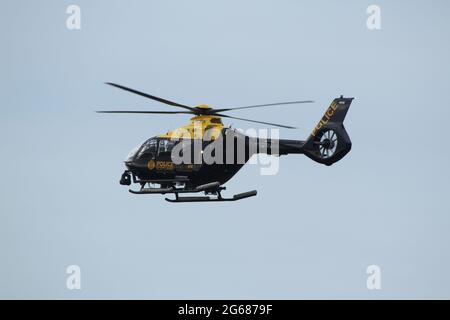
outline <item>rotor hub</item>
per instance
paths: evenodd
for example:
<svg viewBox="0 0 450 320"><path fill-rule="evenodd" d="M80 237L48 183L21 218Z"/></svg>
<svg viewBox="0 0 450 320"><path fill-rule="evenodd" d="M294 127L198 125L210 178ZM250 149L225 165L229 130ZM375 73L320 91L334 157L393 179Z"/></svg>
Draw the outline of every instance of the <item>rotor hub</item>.
<svg viewBox="0 0 450 320"><path fill-rule="evenodd" d="M199 104L201 105L198 105L194 108L205 110L210 110L212 109L209 105L203 104Z"/></svg>

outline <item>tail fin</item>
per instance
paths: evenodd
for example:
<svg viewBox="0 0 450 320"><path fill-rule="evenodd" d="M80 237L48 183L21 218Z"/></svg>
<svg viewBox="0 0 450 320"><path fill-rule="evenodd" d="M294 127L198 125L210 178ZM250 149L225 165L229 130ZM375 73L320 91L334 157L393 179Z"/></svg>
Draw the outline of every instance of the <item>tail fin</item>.
<svg viewBox="0 0 450 320"><path fill-rule="evenodd" d="M334 99L322 118L313 130L310 136L303 146L303 150L305 155L317 162L327 165L331 165L344 157L351 150L351 141L344 127L343 122L351 103L354 98L344 98L342 95L341 97Z"/></svg>

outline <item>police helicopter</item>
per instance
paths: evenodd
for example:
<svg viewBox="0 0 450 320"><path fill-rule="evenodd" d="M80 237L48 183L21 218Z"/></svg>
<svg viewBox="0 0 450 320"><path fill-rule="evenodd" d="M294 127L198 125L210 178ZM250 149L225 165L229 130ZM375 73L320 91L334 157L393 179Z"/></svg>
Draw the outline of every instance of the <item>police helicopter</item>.
<svg viewBox="0 0 450 320"><path fill-rule="evenodd" d="M329 166L343 158L350 150L352 145L343 123L353 98L338 97L333 100L316 126L306 140L294 140L251 137L237 130L224 126L222 118L234 119L283 128L296 129L291 126L231 116L224 112L245 109L278 106L314 102L309 100L272 103L230 108L212 108L207 105L190 106L171 101L117 84L108 82L106 84L179 109L178 110L154 111L133 111L123 110L97 111L98 113L121 114L185 114L192 116L188 124L164 134L152 137L130 153L125 161L126 169L121 176L120 184L129 186L132 182L140 186L139 190L128 190L134 194L174 194L174 199L165 198L170 202L236 201L257 195L257 190L240 193L228 198L222 196L221 192L226 189L224 185L244 166L253 155L263 153L276 156L292 154L302 154L319 163ZM204 193L204 195L184 196L189 193Z"/></svg>

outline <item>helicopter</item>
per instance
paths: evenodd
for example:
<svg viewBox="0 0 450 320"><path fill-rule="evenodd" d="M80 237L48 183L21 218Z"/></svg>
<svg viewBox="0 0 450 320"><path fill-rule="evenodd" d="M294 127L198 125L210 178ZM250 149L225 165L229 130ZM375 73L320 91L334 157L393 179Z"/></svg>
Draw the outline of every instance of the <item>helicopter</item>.
<svg viewBox="0 0 450 320"><path fill-rule="evenodd" d="M177 108L179 110L150 111L115 110L97 111L97 113L118 114L185 114L193 116L187 125L150 138L129 153L124 162L126 168L119 181L121 185L130 186L132 182L141 186L139 190L128 189L132 194L173 194L175 198L164 198L170 202L236 201L258 195L256 190L240 193L227 198L222 196L222 191L226 189L224 185L246 164L253 155L262 154L277 156L292 154L302 154L319 163L329 166L343 158L351 150L352 144L343 123L349 108L354 98L339 97L334 99L306 140L297 140L260 138L247 135L238 130L223 125L222 118L226 118L296 130L296 127L231 116L224 112L244 109L279 106L314 102L309 100L282 102L230 108L213 108L207 105L188 106L114 83L106 82L107 85ZM192 197L183 194L197 194Z"/></svg>

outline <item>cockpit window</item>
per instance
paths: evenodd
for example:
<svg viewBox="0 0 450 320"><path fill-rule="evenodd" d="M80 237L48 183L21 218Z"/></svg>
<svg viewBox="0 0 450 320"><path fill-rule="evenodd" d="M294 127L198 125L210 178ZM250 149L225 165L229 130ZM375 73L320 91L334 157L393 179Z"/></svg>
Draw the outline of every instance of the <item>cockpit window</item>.
<svg viewBox="0 0 450 320"><path fill-rule="evenodd" d="M165 139L163 139L159 141L159 150L158 155L161 156L166 155L170 155L173 147L175 143L174 141Z"/></svg>
<svg viewBox="0 0 450 320"><path fill-rule="evenodd" d="M144 155L150 155L150 158L154 158L156 155L157 151L157 147L158 143L157 139L153 138L152 138L148 140L143 144L138 156L139 158L143 156Z"/></svg>
<svg viewBox="0 0 450 320"><path fill-rule="evenodd" d="M125 160L125 161L129 161L133 160L134 157L141 147L141 145L139 145L137 146L130 151Z"/></svg>

